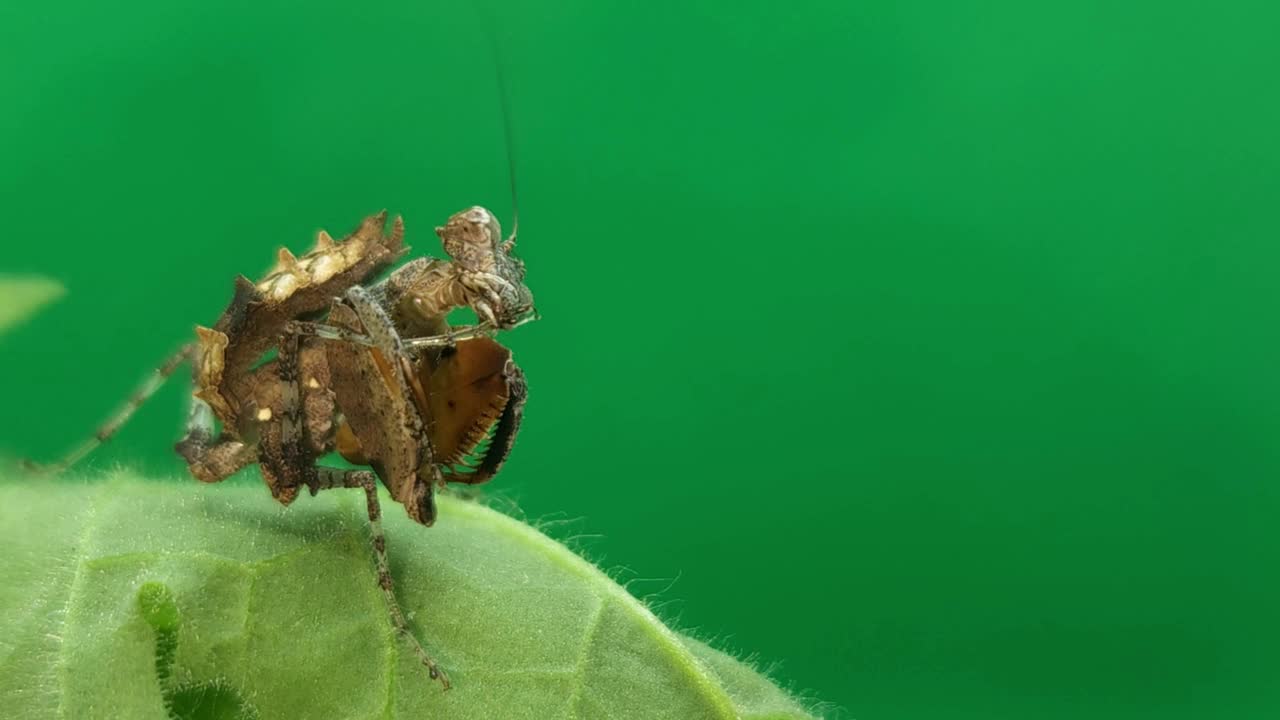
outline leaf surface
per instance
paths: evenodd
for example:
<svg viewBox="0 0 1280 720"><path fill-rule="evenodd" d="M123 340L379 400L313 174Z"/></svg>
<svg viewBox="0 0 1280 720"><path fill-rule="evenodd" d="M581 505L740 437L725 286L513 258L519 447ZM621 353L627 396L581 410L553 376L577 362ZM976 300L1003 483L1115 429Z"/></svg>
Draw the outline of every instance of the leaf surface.
<svg viewBox="0 0 1280 720"><path fill-rule="evenodd" d="M408 647L393 634L371 560L362 493L333 490L280 509L261 487L148 481L123 473L104 481L52 482L14 478L0 486L0 714L9 718L488 718L732 718L782 720L810 717L798 703L751 669L722 653L670 630L627 592L579 556L530 527L476 503L444 496L435 528L417 526L384 495L384 515L393 576L414 630L450 674L455 689L445 692L428 680Z"/></svg>

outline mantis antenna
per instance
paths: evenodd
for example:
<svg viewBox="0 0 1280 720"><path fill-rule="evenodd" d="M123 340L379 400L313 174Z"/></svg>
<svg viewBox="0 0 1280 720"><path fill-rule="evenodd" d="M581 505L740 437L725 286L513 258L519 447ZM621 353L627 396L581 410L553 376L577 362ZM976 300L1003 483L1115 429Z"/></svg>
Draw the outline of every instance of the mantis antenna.
<svg viewBox="0 0 1280 720"><path fill-rule="evenodd" d="M504 242L504 248L509 251L514 245L517 237L519 221L515 143L510 104L510 93L506 75L506 64L502 55L500 46L494 30L494 25L482 8L477 5L476 10L482 17L482 25L490 45L490 53L495 66L507 159L513 217L510 235Z"/></svg>

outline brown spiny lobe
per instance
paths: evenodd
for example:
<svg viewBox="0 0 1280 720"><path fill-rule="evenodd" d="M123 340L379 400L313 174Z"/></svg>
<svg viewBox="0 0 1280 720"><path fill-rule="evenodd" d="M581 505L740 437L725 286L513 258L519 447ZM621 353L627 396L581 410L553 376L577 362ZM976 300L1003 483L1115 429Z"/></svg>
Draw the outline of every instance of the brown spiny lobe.
<svg viewBox="0 0 1280 720"><path fill-rule="evenodd" d="M326 309L331 299L366 281L397 261L405 253L403 223L398 216L393 222L390 232L386 232L386 211L366 218L358 228L339 243L322 231L313 249L297 259L285 249L279 252L276 266L256 284L243 277L237 278L234 298L212 329L197 327L198 341L194 374L197 396L209 403L228 434L244 432L249 419L241 416L259 385L252 368L273 345L287 321L312 317Z"/></svg>
<svg viewBox="0 0 1280 720"><path fill-rule="evenodd" d="M227 400L219 392L225 372L225 352L230 340L225 333L200 326L196 327L197 340L193 362L195 396L208 404L219 419L235 416Z"/></svg>

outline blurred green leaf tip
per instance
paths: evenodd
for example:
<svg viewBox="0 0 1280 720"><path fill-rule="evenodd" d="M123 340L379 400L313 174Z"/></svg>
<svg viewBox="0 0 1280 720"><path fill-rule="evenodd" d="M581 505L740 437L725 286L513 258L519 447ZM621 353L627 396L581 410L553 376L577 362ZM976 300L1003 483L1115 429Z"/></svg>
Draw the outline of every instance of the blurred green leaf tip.
<svg viewBox="0 0 1280 720"><path fill-rule="evenodd" d="M444 496L435 528L417 526L384 495L387 542L398 593L414 630L449 673L455 687L446 692L432 682L391 627L370 554L363 496L359 491L323 493L280 509L259 485L148 481L123 471L103 480L46 482L11 474L0 486L0 707L4 718L248 719L339 718L559 719L634 718L785 720L814 717L805 707L746 664L666 627L640 602L591 564L534 528L474 502Z"/></svg>
<svg viewBox="0 0 1280 720"><path fill-rule="evenodd" d="M38 310L62 297L65 293L65 289L58 281L38 276L22 276L0 275L0 333L5 332L35 314Z"/></svg>

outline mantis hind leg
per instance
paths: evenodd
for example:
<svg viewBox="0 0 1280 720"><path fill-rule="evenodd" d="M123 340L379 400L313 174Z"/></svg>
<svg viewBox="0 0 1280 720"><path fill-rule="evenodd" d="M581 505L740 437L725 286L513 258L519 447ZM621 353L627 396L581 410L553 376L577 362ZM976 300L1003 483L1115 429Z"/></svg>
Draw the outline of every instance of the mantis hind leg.
<svg viewBox="0 0 1280 720"><path fill-rule="evenodd" d="M439 680L445 690L449 689L450 683L447 676L408 627L408 623L394 591L394 583L390 573L386 549L386 543L381 520L381 511L377 488L377 479L373 472L361 470L343 470L325 467L316 467L315 482L310 487L312 494L324 489L361 487L365 493L372 545L377 569L377 582L383 593L395 631L407 640L432 679Z"/></svg>
<svg viewBox="0 0 1280 720"><path fill-rule="evenodd" d="M179 367L193 355L194 343L185 345L169 357L153 371L139 388L128 399L93 435L67 453L55 463L40 465L28 460L23 462L23 466L31 471L47 474L60 474L74 465L94 450L111 439L128 421L137 410L158 391Z"/></svg>

